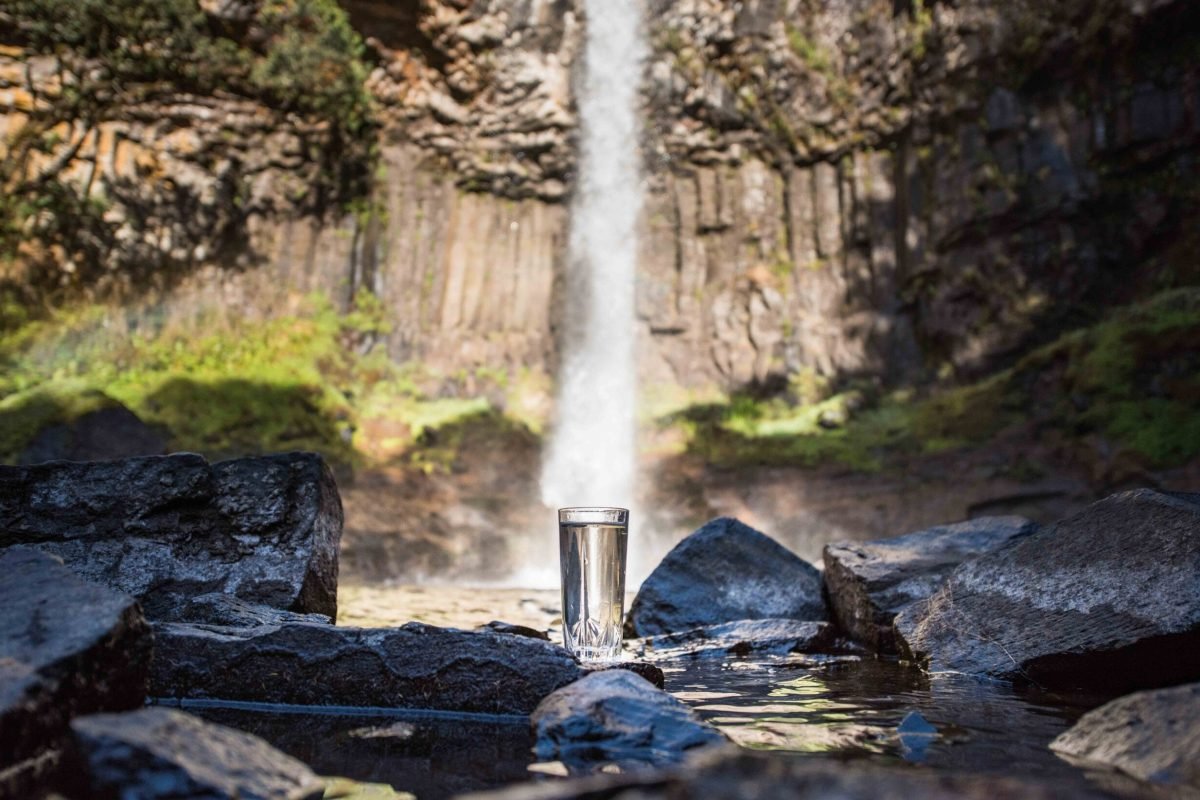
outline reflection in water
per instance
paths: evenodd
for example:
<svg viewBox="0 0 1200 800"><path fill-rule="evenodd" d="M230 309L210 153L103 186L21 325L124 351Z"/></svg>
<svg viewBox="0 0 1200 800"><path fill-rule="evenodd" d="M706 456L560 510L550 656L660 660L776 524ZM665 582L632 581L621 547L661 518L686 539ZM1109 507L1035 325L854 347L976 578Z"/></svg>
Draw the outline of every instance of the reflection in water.
<svg viewBox="0 0 1200 800"><path fill-rule="evenodd" d="M937 768L1046 777L1081 776L1077 770L1054 756L1046 745L1073 722L1096 699L1021 694L1009 686L963 678L929 678L921 672L890 661L827 656L789 656L746 661L683 659L663 664L668 688L741 746L806 754L823 753L890 761L918 762Z"/></svg>
<svg viewBox="0 0 1200 800"><path fill-rule="evenodd" d="M1112 772L1086 771L1055 756L1046 745L1085 711L1109 698L1040 693L956 676L930 677L897 663L845 655L794 655L741 658L659 656L656 662L666 674L666 688L744 747L794 754L794 758L861 759L899 764L918 762L921 769L1020 776L1107 791L1123 797L1158 797L1136 782ZM560 763L533 765L532 741L527 720L438 719L403 713L378 716L211 709L196 711L207 718L254 732L313 766L320 773L388 784L428 800L529 780L555 781L566 771ZM342 587L342 624L391 625L414 619L466 629L499 618L555 633L558 591L484 590L461 587Z"/></svg>

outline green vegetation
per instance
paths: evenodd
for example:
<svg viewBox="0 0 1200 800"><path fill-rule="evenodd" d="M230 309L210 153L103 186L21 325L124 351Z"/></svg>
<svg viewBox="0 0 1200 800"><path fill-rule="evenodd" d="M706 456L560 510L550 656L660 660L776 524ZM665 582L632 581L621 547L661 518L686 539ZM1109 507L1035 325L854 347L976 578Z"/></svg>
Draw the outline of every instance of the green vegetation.
<svg viewBox="0 0 1200 800"><path fill-rule="evenodd" d="M1163 293L1145 303L1119 311L1093 327L1072 332L1024 357L1014 366L975 383L916 397L908 390L872 397L868 390L849 389L830 395L828 383L809 373L795 375L786 397L760 399L739 395L674 411L659 418L660 426L683 428L687 451L711 463L729 468L754 464L814 466L831 462L867 472L885 468L898 456L936 452L982 444L1011 426L1032 423L1043 431L1056 430L1069 439L1097 433L1149 467L1167 468L1200 456L1200 289L1190 288Z"/></svg>
<svg viewBox="0 0 1200 800"><path fill-rule="evenodd" d="M792 51L807 67L815 72L828 73L832 70L831 62L827 53L803 31L789 23L786 28L786 33L789 46Z"/></svg>
<svg viewBox="0 0 1200 800"><path fill-rule="evenodd" d="M366 74L363 42L335 0L265 0L257 14L255 43L241 42L203 12L195 0L9 0L5 8L12 25L33 50L60 55L69 71L63 89L64 101L79 112L96 111L107 105L123 105L161 93L165 84L179 89L206 93L221 89L261 99L291 111L317 116L350 133L366 122L370 101L363 85Z"/></svg>
<svg viewBox="0 0 1200 800"><path fill-rule="evenodd" d="M348 313L338 313L324 297L312 296L304 314L264 322L208 325L214 332L202 337L166 330L145 330L146 313L131 332L118 329L101 308L90 307L27 324L0 339L0 461L12 461L40 429L115 403L124 404L144 421L169 433L171 447L217 456L296 449L318 450L336 463L348 465L400 461L429 469L445 468L451 459L446 439L434 433L474 419L489 424L528 429L521 423L500 416L486 399L430 398L421 389L436 379L417 365L394 365L379 348L363 348L364 340L389 331L379 303L363 293Z"/></svg>
<svg viewBox="0 0 1200 800"><path fill-rule="evenodd" d="M60 81L44 83L25 124L5 142L6 154L0 165L0 256L13 257L26 242L49 248L46 275L30 277L44 291L71 282L85 284L112 247L102 200L78 180L61 177L101 123L122 117L127 111L181 94L231 94L258 100L273 108L319 124L318 133L310 133L310 159L318 168L313 203L346 203L364 193L372 154L365 130L371 123L371 101L364 82L368 71L362 41L335 0L264 0L253 23L253 38L202 12L198 0L8 0L0 17L0 33L34 52L56 55Z"/></svg>
<svg viewBox="0 0 1200 800"><path fill-rule="evenodd" d="M324 297L312 296L303 314L264 322L210 323L203 338L149 324L151 313L117 315L92 306L28 322L0 338L0 460L12 460L40 429L118 402L169 434L171 446L215 456L310 448L343 465L400 464L428 471L451 471L464 449L537 443L550 387L545 375L484 369L463 375L440 376L417 364L395 365L371 341L390 332L382 307L371 295L361 294L349 311L340 314ZM674 387L648 387L643 424L659 426L658 450L685 453L717 466L838 464L859 471L886 470L903 457L978 446L1022 424L1069 441L1097 435L1147 467L1166 468L1200 456L1200 288L1164 292L1143 304L1116 311L1099 324L1069 333L982 381L920 395L910 389L881 393L869 384L842 386L809 370L793 374L784 393L775 397L700 395ZM435 397L430 392L448 383L474 387L468 396ZM1022 474L1036 474L1035 463L1013 468Z"/></svg>

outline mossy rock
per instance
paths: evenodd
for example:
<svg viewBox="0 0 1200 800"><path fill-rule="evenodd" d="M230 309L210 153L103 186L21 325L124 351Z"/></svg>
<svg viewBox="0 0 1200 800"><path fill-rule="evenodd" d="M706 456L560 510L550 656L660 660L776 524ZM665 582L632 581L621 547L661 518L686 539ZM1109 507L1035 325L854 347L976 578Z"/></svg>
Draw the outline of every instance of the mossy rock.
<svg viewBox="0 0 1200 800"><path fill-rule="evenodd" d="M44 385L0 400L0 458L3 462L27 464L55 460L97 460L159 454L166 451L166 437L162 432L145 423L124 405L100 391L80 386L74 381Z"/></svg>

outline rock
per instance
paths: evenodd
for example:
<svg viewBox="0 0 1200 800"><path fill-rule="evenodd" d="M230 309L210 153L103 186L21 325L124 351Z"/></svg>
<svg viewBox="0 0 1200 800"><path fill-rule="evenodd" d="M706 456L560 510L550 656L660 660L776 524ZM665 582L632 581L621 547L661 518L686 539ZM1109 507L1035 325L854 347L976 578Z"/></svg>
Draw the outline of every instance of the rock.
<svg viewBox="0 0 1200 800"><path fill-rule="evenodd" d="M1109 690L1128 690L1168 685L1200 676L1200 495L1171 494L1142 489L1113 495L1058 523L957 568L940 591L907 609L896 618L897 643L902 654L935 672L950 671L1031 681L1050 686L1085 686Z"/></svg>
<svg viewBox="0 0 1200 800"><path fill-rule="evenodd" d="M341 504L332 474L320 456L307 452L208 463L198 455L188 454L88 463L57 462L25 467L0 466L0 547L24 543L59 556L82 577L139 597L148 618L172 620L185 619L188 598L217 591L277 609L336 617L337 556L342 524Z"/></svg>
<svg viewBox="0 0 1200 800"><path fill-rule="evenodd" d="M671 764L680 762L689 751L726 742L725 737L696 716L685 704L636 675L624 670L609 670L595 673L551 694L534 710L531 720L537 739L535 751L540 760L560 760L572 770L585 770L606 763L615 763L622 766Z"/></svg>
<svg viewBox="0 0 1200 800"><path fill-rule="evenodd" d="M1036 531L1037 525L1023 516L982 517L955 524L938 526L893 538L861 543L833 543L824 548L825 582L833 618L850 636L880 653L896 653L892 627L895 616L914 602L931 596L959 563L992 551L1015 539Z"/></svg>
<svg viewBox="0 0 1200 800"><path fill-rule="evenodd" d="M95 715L76 719L71 725L88 772L88 779L94 794L89 796L151 800L186 797L237 800L309 800L323 797L325 785L306 765L280 752L256 736L206 722L174 709L150 707L132 713Z"/></svg>
<svg viewBox="0 0 1200 800"><path fill-rule="evenodd" d="M631 605L626 624L626 637L642 637L682 631L739 620L785 618L814 621L827 619L820 574L816 569L767 536L731 518L715 518L676 545L643 583Z"/></svg>
<svg viewBox="0 0 1200 800"><path fill-rule="evenodd" d="M150 631L134 599L103 586L82 581L53 557L27 548L12 548L0 553L0 690L0 771L57 744L72 717L80 714L136 708L144 702L151 645Z"/></svg>
<svg viewBox="0 0 1200 800"><path fill-rule="evenodd" d="M477 627L478 630L489 630L494 632L527 637L532 638L549 641L549 637L547 633L522 625L495 620Z"/></svg>
<svg viewBox="0 0 1200 800"><path fill-rule="evenodd" d="M643 661L621 661L610 665L598 668L593 668L592 672L600 672L612 670L625 670L641 677L659 689L665 689L665 676L661 668L651 663Z"/></svg>
<svg viewBox="0 0 1200 800"><path fill-rule="evenodd" d="M710 800L744 800L783 797L805 800L910 800L1076 800L1110 798L1109 793L1045 779L1035 781L1009 777L888 767L859 760L847 762L789 757L722 747L689 759L687 765L615 775L605 774L569 781L519 785L493 792L469 795L470 800L601 800L618 797L645 800L699 798Z"/></svg>
<svg viewBox="0 0 1200 800"><path fill-rule="evenodd" d="M209 593L195 597L182 599L176 607L180 618L196 623L226 627L257 627L265 625L278 625L291 622L302 622L332 624L333 620L326 615L314 613L307 614L288 611L246 601L234 595L215 593Z"/></svg>
<svg viewBox="0 0 1200 800"><path fill-rule="evenodd" d="M109 400L113 405L84 413L71 421L48 426L37 432L17 459L20 464L34 464L54 460L87 461L157 455L167 452L167 443L163 434L145 423L124 406Z"/></svg>
<svg viewBox="0 0 1200 800"><path fill-rule="evenodd" d="M162 698L202 698L295 704L407 708L506 714L529 714L546 695L586 674L576 660L561 647L535 639L485 631L464 631L412 623L389 629L351 628L309 623L294 623L245 629L177 623L155 624L156 654L151 673L150 693ZM287 674L288 680L271 680L266 676Z"/></svg>
<svg viewBox="0 0 1200 800"><path fill-rule="evenodd" d="M1189 785L1200 788L1200 682L1173 688L1140 692L1116 699L1086 714L1069 730L1056 738L1050 745L1051 749L1062 754L1115 767L1140 779L1156 783Z"/></svg>
<svg viewBox="0 0 1200 800"><path fill-rule="evenodd" d="M401 715L337 710L334 714L315 708L306 714L293 707L276 707L251 704L251 708L203 705L188 710L202 719L257 735L278 749L304 762L319 775L352 776L355 781L396 786L421 798L450 798L465 793L528 780L533 738L527 716L496 718L472 718L459 714L432 714L421 712Z"/></svg>
<svg viewBox="0 0 1200 800"><path fill-rule="evenodd" d="M782 654L825 650L834 644L836 628L828 623L803 621L788 619L765 619L761 620L744 620L642 639L635 646L641 654L661 658L673 658L683 656L718 655Z"/></svg>

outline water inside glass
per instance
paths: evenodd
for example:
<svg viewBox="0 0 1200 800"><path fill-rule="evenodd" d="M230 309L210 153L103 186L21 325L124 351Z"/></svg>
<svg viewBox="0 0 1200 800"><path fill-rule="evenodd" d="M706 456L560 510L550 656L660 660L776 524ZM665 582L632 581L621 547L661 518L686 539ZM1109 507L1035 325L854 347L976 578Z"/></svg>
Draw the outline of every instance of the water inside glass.
<svg viewBox="0 0 1200 800"><path fill-rule="evenodd" d="M559 536L562 577L563 644L583 661L616 661L621 653L625 572L628 531L628 510L619 508L571 508L559 510Z"/></svg>

